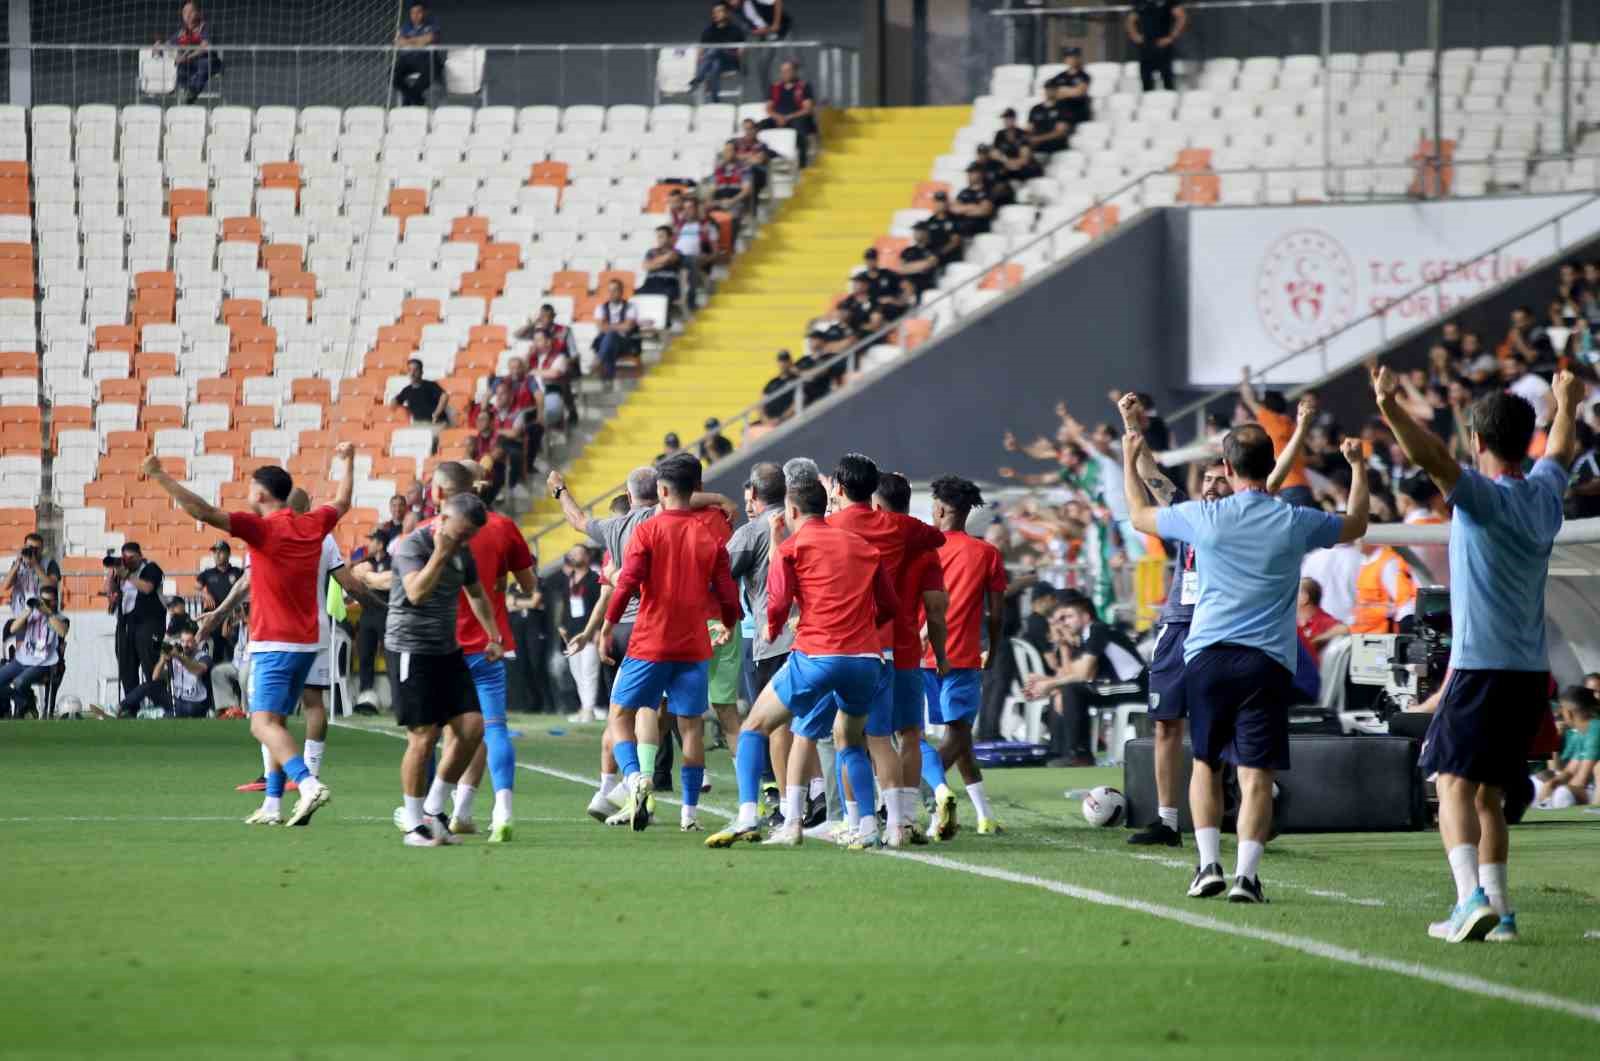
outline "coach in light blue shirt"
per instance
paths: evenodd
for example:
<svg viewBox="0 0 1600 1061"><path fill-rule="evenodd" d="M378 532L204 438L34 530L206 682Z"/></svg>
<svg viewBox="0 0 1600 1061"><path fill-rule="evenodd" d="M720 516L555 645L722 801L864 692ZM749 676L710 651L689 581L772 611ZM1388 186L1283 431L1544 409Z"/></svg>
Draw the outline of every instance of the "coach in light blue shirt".
<svg viewBox="0 0 1600 1061"><path fill-rule="evenodd" d="M1264 844L1271 832L1273 773L1289 767L1288 718L1297 658L1295 608L1302 560L1307 552L1362 537L1367 526L1368 490L1359 442L1347 439L1341 448L1353 471L1348 515L1342 517L1288 504L1268 494L1267 483L1276 462L1272 440L1258 424L1246 424L1231 431L1223 441L1224 468L1234 493L1220 500L1154 508L1139 483L1136 467L1143 436L1131 432L1124 441L1125 485L1135 529L1194 546L1198 596L1185 650L1184 695L1187 702L1194 760L1189 796L1200 862L1188 893L1195 898L1215 897L1228 887L1219 862L1223 761L1237 765L1242 798L1238 817L1239 857L1229 898L1236 902L1264 902L1257 870Z"/></svg>
<svg viewBox="0 0 1600 1061"><path fill-rule="evenodd" d="M1508 392L1489 393L1471 406L1470 423L1475 469L1457 466L1444 443L1416 422L1398 401L1398 381L1388 369L1374 368L1372 381L1379 409L1409 458L1432 478L1454 507L1449 545L1453 634L1451 666L1423 745L1419 766L1436 777L1440 833L1456 885L1456 905L1449 919L1430 925L1430 936L1450 942L1488 938L1514 941L1518 929L1506 896L1506 866L1509 844L1502 787L1525 783L1531 744L1549 714L1549 681L1545 629L1545 589L1553 540L1561 525L1568 470L1577 453L1576 415L1586 388L1571 372L1558 373L1552 385L1557 408L1542 458L1525 478L1521 471L1535 432L1535 410L1526 400Z"/></svg>

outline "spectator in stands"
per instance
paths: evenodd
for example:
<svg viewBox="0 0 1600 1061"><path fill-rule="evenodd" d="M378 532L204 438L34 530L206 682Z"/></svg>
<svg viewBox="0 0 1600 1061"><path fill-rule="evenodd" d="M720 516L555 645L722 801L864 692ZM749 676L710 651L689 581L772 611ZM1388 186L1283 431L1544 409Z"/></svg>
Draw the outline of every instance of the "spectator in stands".
<svg viewBox="0 0 1600 1061"><path fill-rule="evenodd" d="M997 180L1003 180L1011 191L1006 201L999 204L1006 205L1015 199L1015 184L1043 176L1045 171L1025 139L1020 141L989 150L989 156L999 162L1000 170Z"/></svg>
<svg viewBox="0 0 1600 1061"><path fill-rule="evenodd" d="M624 357L639 357L641 343L637 305L624 297L624 287L620 280L613 279L608 283L607 299L595 308L594 319L598 329L593 348L599 360L602 380L605 390L613 390L618 360Z"/></svg>
<svg viewBox="0 0 1600 1061"><path fill-rule="evenodd" d="M811 322L807 336L808 352L814 363L823 364L836 355L848 350L854 343L857 336L846 320L845 311L837 305Z"/></svg>
<svg viewBox="0 0 1600 1061"><path fill-rule="evenodd" d="M1548 304L1546 322L1532 331L1535 348L1546 348L1552 356L1559 357L1569 353L1569 344L1575 339L1579 317L1576 304L1555 299Z"/></svg>
<svg viewBox="0 0 1600 1061"><path fill-rule="evenodd" d="M12 617L16 618L26 614L29 608L28 600L39 596L41 589L48 587L55 588L59 586L61 574L59 565L55 559L47 555L43 537L36 531L26 535L17 559L11 566L5 577L3 589L9 596Z"/></svg>
<svg viewBox="0 0 1600 1061"><path fill-rule="evenodd" d="M108 608L116 617L115 641L121 685L125 696L151 677L159 658L159 646L165 631L166 619L165 608L160 596L166 576L158 564L145 559L138 542L126 542L118 558L108 557Z"/></svg>
<svg viewBox="0 0 1600 1061"><path fill-rule="evenodd" d="M412 3L393 43L399 51L394 62L393 85L400 93L403 106L423 106L434 77L434 53L426 49L439 42L439 27L424 3Z"/></svg>
<svg viewBox="0 0 1600 1061"><path fill-rule="evenodd" d="M536 405L543 423L547 428L561 424L567 415L566 394L572 367L571 357L557 349L547 333L541 332L535 336L530 355L530 375L533 386L543 397Z"/></svg>
<svg viewBox="0 0 1600 1061"><path fill-rule="evenodd" d="M703 218L698 200L685 198L674 244L684 274L688 282L685 298L686 308L692 312L696 307L696 297L704 283L705 275L716 247L714 235L715 225Z"/></svg>
<svg viewBox="0 0 1600 1061"><path fill-rule="evenodd" d="M1174 68L1174 44L1187 28L1188 14L1181 0L1136 0L1127 17L1125 27L1128 38L1139 50L1140 73L1143 89L1148 92L1154 89L1157 75L1161 78L1163 89L1176 91Z"/></svg>
<svg viewBox="0 0 1600 1061"><path fill-rule="evenodd" d="M4 640L15 641L15 656L0 667L0 705L10 717L21 717L28 704L30 686L49 677L61 660L61 653L70 629L70 621L60 613L58 586L48 585L41 587L26 600L22 614L9 620L4 627Z"/></svg>
<svg viewBox="0 0 1600 1061"><path fill-rule="evenodd" d="M765 421L776 422L787 418L792 409L794 400L793 391L785 389L801 377L788 350L779 350L776 356L778 374L765 384L762 391L763 397L777 395L763 404L762 413Z"/></svg>
<svg viewBox="0 0 1600 1061"><path fill-rule="evenodd" d="M1554 415L1555 403L1550 383L1541 376L1529 370L1529 363L1521 354L1513 353L1501 359L1501 378L1506 390L1524 399L1534 408L1537 427L1542 430L1549 426Z"/></svg>
<svg viewBox="0 0 1600 1061"><path fill-rule="evenodd" d="M691 90L703 85L705 89L704 97L706 102L714 103L718 101L721 77L727 73L737 73L740 69L740 49L728 47L705 47L700 50L700 57L695 76L690 83ZM732 18L727 3L717 3L712 6L710 24L702 32L699 42L705 45L726 45L742 43L746 38L744 31Z"/></svg>
<svg viewBox="0 0 1600 1061"><path fill-rule="evenodd" d="M388 501L388 519L378 524L378 528L384 530L391 539L403 533L408 511L408 504L406 498L400 494L395 494Z"/></svg>
<svg viewBox="0 0 1600 1061"><path fill-rule="evenodd" d="M983 168L976 164L970 164L966 171L968 185L957 194L955 204L948 205L950 212L956 219L956 228L963 240L969 242L973 237L988 232L996 209Z"/></svg>
<svg viewBox="0 0 1600 1061"><path fill-rule="evenodd" d="M927 229L929 237L929 246L938 257L941 267L961 258L963 241L955 219L950 212L947 192L940 191L933 194L933 213L921 222Z"/></svg>
<svg viewBox="0 0 1600 1061"><path fill-rule="evenodd" d="M375 688L376 658L382 644L387 612L387 599L380 593L364 602L355 637L355 649L358 678L357 704L375 706L379 703ZM374 572L390 571L390 559L386 550L396 535L381 525L368 532L366 553L356 567L365 566ZM364 572L356 571L359 579Z"/></svg>
<svg viewBox="0 0 1600 1061"><path fill-rule="evenodd" d="M1046 82L1046 88L1056 91L1055 99L1062 105L1062 112L1073 127L1092 120L1092 101L1089 94L1091 79L1083 67L1082 49L1076 46L1068 46L1063 49L1062 56L1066 69Z"/></svg>
<svg viewBox="0 0 1600 1061"><path fill-rule="evenodd" d="M733 140L736 157L745 168L752 185L754 198L758 200L766 185L771 153L759 136L758 126L753 119L746 118L741 121L741 134Z"/></svg>
<svg viewBox="0 0 1600 1061"><path fill-rule="evenodd" d="M1302 578L1297 601L1297 625L1301 638L1307 645L1315 661L1320 662L1320 653L1329 642L1349 634L1351 628L1322 609L1322 586L1313 578Z"/></svg>
<svg viewBox="0 0 1600 1061"><path fill-rule="evenodd" d="M797 62L787 59L781 64L779 80L772 84L767 105L768 116L758 128L790 128L796 133L798 163L802 169L808 164L809 138L817 132L814 116L815 101L808 83L799 77Z"/></svg>
<svg viewBox="0 0 1600 1061"><path fill-rule="evenodd" d="M176 86L183 94L184 104L193 104L206 87L212 74L221 71L221 61L210 52L209 30L198 4L189 1L180 8L180 28L164 41L157 41L157 50L168 47L175 49Z"/></svg>
<svg viewBox="0 0 1600 1061"><path fill-rule="evenodd" d="M1600 451L1597 447L1597 432L1587 423L1580 420L1576 425L1579 442L1580 455L1572 467L1570 484L1565 501L1565 514L1567 519L1583 519L1600 517Z"/></svg>
<svg viewBox="0 0 1600 1061"><path fill-rule="evenodd" d="M413 481L404 494L408 510L404 532L409 534L419 524L435 517L438 513L430 492L421 481Z"/></svg>
<svg viewBox="0 0 1600 1061"><path fill-rule="evenodd" d="M676 304L680 297L680 272L683 263L680 255L674 246L674 230L664 225L655 229L656 245L645 254L643 264L645 279L636 291L641 294L657 294L666 296L670 307Z"/></svg>
<svg viewBox="0 0 1600 1061"><path fill-rule="evenodd" d="M851 292L837 303L836 307L840 314L841 322L850 334L852 340L862 339L883 327L883 319L880 311L870 292L870 284L864 273L858 273L850 280Z"/></svg>
<svg viewBox="0 0 1600 1061"><path fill-rule="evenodd" d="M413 423L431 426L448 424L448 395L437 383L423 378L424 365L420 359L413 358L408 361L409 382L395 396L390 404L405 408L411 416Z"/></svg>
<svg viewBox="0 0 1600 1061"><path fill-rule="evenodd" d="M1045 100L1030 107L1026 141L1035 156L1047 159L1052 153L1068 148L1070 139L1071 124L1066 115L1066 109L1054 101L1055 90L1045 89Z"/></svg>
<svg viewBox="0 0 1600 1061"><path fill-rule="evenodd" d="M1003 151L1006 147L1017 144L1026 144L1028 131L1017 124L1017 113L1015 109L1008 107L1001 113L1002 127L996 134L992 143L995 148Z"/></svg>
<svg viewBox="0 0 1600 1061"><path fill-rule="evenodd" d="M231 547L226 539L216 541L211 550L212 566L199 574L197 581L201 592L202 612L210 612L217 610L244 573L240 567L231 563ZM235 638L219 624L210 641L209 647L213 660L231 659Z"/></svg>
<svg viewBox="0 0 1600 1061"><path fill-rule="evenodd" d="M675 455L683 450L679 436L674 432L667 432L663 438L663 451L657 454L652 463L658 465L668 458Z"/></svg>
<svg viewBox="0 0 1600 1061"><path fill-rule="evenodd" d="M886 320L894 320L901 316L916 300L915 287L895 272L880 265L876 248L868 248L863 255L864 267L860 274L866 279L868 291Z"/></svg>
<svg viewBox="0 0 1600 1061"><path fill-rule="evenodd" d="M908 280L919 295L934 286L941 263L939 257L932 244L932 230L924 219L913 226L913 243L900 252L900 272Z"/></svg>
<svg viewBox="0 0 1600 1061"><path fill-rule="evenodd" d="M775 44L788 38L792 30L793 20L787 9L789 5L788 0L741 0L738 11L752 38L759 43ZM780 48L762 48L757 52L761 86L771 83L772 68Z"/></svg>
<svg viewBox="0 0 1600 1061"><path fill-rule="evenodd" d="M719 419L712 417L706 420L704 424L705 432L696 446L697 455L703 464L710 465L734 452L734 447L730 440L720 432L721 425Z"/></svg>
<svg viewBox="0 0 1600 1061"><path fill-rule="evenodd" d="M712 173L712 198L715 206L728 212L734 219L736 223L749 214L755 203L755 189L747 165L740 160L735 141L731 140L722 146L718 163Z"/></svg>
<svg viewBox="0 0 1600 1061"><path fill-rule="evenodd" d="M1274 390L1265 391L1257 398L1248 367L1243 371L1239 391L1241 401L1251 416L1266 432L1272 441L1275 453L1283 453L1295 431L1296 418L1288 413L1287 403L1282 393ZM1297 456L1288 476L1279 492L1280 497L1291 504L1306 507L1317 507L1306 476L1304 456ZM1302 403L1310 402L1314 413L1316 400L1315 392L1309 392L1301 398Z"/></svg>
<svg viewBox="0 0 1600 1061"><path fill-rule="evenodd" d="M1506 336L1497 353L1503 360L1513 354L1520 355L1528 365L1534 365L1546 359L1551 353L1548 344L1538 332L1536 319L1530 306L1522 305L1513 309Z"/></svg>
<svg viewBox="0 0 1600 1061"><path fill-rule="evenodd" d="M490 403L478 411L475 421L473 434L469 442L468 455L473 461L480 461L489 456L499 445L499 436L496 428L494 400L496 395L492 394ZM497 385L496 392L501 389Z"/></svg>

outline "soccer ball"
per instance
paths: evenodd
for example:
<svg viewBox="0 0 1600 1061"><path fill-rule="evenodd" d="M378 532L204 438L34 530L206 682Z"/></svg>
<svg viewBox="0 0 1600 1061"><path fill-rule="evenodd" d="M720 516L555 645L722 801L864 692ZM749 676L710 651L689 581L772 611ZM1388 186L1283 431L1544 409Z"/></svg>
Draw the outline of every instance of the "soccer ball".
<svg viewBox="0 0 1600 1061"><path fill-rule="evenodd" d="M1082 813L1085 820L1091 825L1098 827L1114 827L1122 822L1126 814L1126 799L1120 791L1108 786L1100 786L1091 790L1082 800Z"/></svg>

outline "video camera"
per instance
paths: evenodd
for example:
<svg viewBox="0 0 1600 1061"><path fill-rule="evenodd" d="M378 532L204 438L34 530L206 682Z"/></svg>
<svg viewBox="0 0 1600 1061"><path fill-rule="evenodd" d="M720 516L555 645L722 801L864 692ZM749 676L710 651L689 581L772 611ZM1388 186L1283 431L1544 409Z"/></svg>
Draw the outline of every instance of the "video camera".
<svg viewBox="0 0 1600 1061"><path fill-rule="evenodd" d="M1352 636L1349 676L1354 684L1380 687L1383 691L1376 704L1378 719L1386 722L1389 717L1429 698L1442 682L1449 661L1452 633L1449 592L1445 587L1429 586L1417 588L1414 631L1409 634L1357 634Z"/></svg>

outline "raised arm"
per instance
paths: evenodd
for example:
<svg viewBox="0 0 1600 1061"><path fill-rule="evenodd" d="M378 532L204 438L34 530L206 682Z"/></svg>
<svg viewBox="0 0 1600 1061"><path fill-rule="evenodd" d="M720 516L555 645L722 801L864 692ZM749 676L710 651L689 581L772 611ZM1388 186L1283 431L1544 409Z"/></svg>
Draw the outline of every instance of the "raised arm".
<svg viewBox="0 0 1600 1061"><path fill-rule="evenodd" d="M1409 459L1426 473L1446 496L1451 494L1461 475L1461 468L1451 455L1447 444L1425 427L1417 423L1404 408L1399 396L1399 382L1387 367L1375 364L1370 368L1370 377L1380 413Z"/></svg>
<svg viewBox="0 0 1600 1061"><path fill-rule="evenodd" d="M343 442L335 448L333 456L344 464L344 473L331 506L336 509L341 519L348 513L352 505L354 482L354 465L355 449L353 443Z"/></svg>
<svg viewBox="0 0 1600 1061"><path fill-rule="evenodd" d="M191 517L227 533L232 533L228 514L212 505L173 479L163 470L159 459L153 453L146 457L141 470L147 479L155 482L175 501L179 508Z"/></svg>
<svg viewBox="0 0 1600 1061"><path fill-rule="evenodd" d="M1579 447L1576 426L1578 412L1585 394L1585 385L1575 374L1568 370L1562 370L1555 375L1552 387L1556 402L1556 412L1549 430L1544 457L1559 462L1564 468L1570 468L1578 453Z"/></svg>
<svg viewBox="0 0 1600 1061"><path fill-rule="evenodd" d="M1143 484L1162 508L1171 505L1176 497L1177 487L1162 471L1147 446L1141 446L1137 455L1136 467ZM1140 432L1137 417L1141 404L1137 395L1131 392L1117 396L1115 400L1126 432Z"/></svg>
<svg viewBox="0 0 1600 1061"><path fill-rule="evenodd" d="M551 495L559 501L564 518L571 527L580 533L587 534L589 517L572 497L564 478L559 471L552 470L547 477L547 487Z"/></svg>
<svg viewBox="0 0 1600 1061"><path fill-rule="evenodd" d="M696 510L715 507L721 509L731 525L736 522L742 509L726 496L716 493L700 491L691 494L690 507Z"/></svg>
<svg viewBox="0 0 1600 1061"><path fill-rule="evenodd" d="M1303 451L1316 410L1315 401L1303 397L1299 402L1295 429L1289 441L1277 458L1275 465L1266 482L1266 489L1269 494L1277 494Z"/></svg>
<svg viewBox="0 0 1600 1061"><path fill-rule="evenodd" d="M1368 478L1360 439L1348 438L1341 443L1340 450L1350 466L1352 479L1340 536L1341 543L1348 543L1363 537L1368 526L1370 502Z"/></svg>
<svg viewBox="0 0 1600 1061"><path fill-rule="evenodd" d="M1125 434L1123 443L1124 457L1123 467L1125 492L1129 509L1129 518L1135 529L1143 533L1153 535L1157 533L1157 507L1146 492L1138 470L1139 454L1145 451L1145 441L1141 432L1130 431Z"/></svg>

